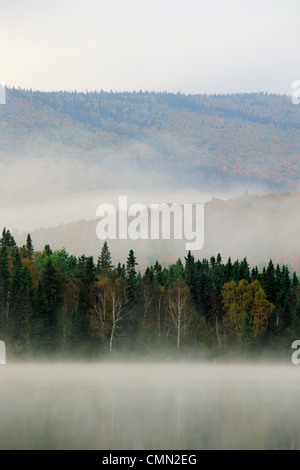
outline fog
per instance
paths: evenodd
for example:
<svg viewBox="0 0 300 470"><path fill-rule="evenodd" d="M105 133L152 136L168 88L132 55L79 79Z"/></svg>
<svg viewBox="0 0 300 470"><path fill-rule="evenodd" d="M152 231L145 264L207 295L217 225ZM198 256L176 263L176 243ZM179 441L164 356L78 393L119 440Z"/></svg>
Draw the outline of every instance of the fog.
<svg viewBox="0 0 300 470"><path fill-rule="evenodd" d="M257 264L261 268L267 264L271 258L274 263L284 263L289 265L290 269L299 272L300 264L298 253L300 222L300 194L272 195L261 196L250 194L227 200L215 199L205 203L204 228L204 248L193 252L194 256L200 259L221 253L225 263L229 256L233 260L246 257L252 268ZM98 239L96 233L97 224L100 219L94 216L91 220L57 226L53 228L30 231L36 251L42 250L47 242L54 249L66 248L69 253L78 256L84 254L98 256L104 241ZM139 266L142 271L150 264L158 260L164 265L176 262L179 257L183 258L187 253L185 248L186 240L173 240L171 235L171 240L108 240L109 247L112 254L113 263L125 262L129 250L134 249ZM90 204L90 213L98 205L97 201L115 203L118 208L118 202L114 194L110 200L101 199L95 193L92 197L87 196L85 209ZM28 232L14 233L17 243L22 246L25 242ZM143 194L139 192L140 199L135 200L129 195L128 204L136 202L144 203ZM58 213L65 208L64 201L60 200L57 204ZM186 193L185 203L194 196L192 191ZM178 190L172 202L182 196ZM67 213L71 216L71 204L69 204ZM49 213L45 212L45 221L49 217ZM156 202L155 194L152 202Z"/></svg>
<svg viewBox="0 0 300 470"><path fill-rule="evenodd" d="M98 256L104 242L96 237L96 211L99 204L108 203L118 208L118 196L127 195L129 205L136 203L150 205L154 203L205 203L205 225L204 248L194 253L196 258L209 257L220 252L224 260L247 257L252 266L256 264L261 267L267 264L271 257L274 262L289 264L291 269L299 271L298 245L300 225L299 194L260 197L268 190L262 186L249 183L211 182L197 176L197 184L189 183L190 173L186 175L175 164L172 172L161 166L161 158L151 153L151 165L146 157L142 165L137 156L138 152L131 144L125 144L117 155L115 147L99 149L97 158L94 150L84 156L80 151L76 157L54 157L47 154L40 158L25 153L23 158L15 156L0 162L1 178L0 222L12 231L18 244L22 246L26 242L27 233L31 233L35 249L40 251L47 243L54 249L66 248L69 253L78 256L84 254ZM186 256L185 241L161 240L114 241L108 240L114 263L125 262L129 249L134 249L141 270L158 259L164 265Z"/></svg>
<svg viewBox="0 0 300 470"><path fill-rule="evenodd" d="M0 449L118 449L122 450L154 449L300 449L299 433L300 391L299 370L297 366L276 364L158 363L81 363L57 364L41 363L11 364L0 367Z"/></svg>
<svg viewBox="0 0 300 470"><path fill-rule="evenodd" d="M41 158L29 156L25 153L23 157L13 155L0 163L1 184L0 193L0 207L1 219L10 230L29 231L43 227L45 228L95 218L98 205L104 203L114 204L117 208L119 195L128 195L129 204L140 203L148 205L155 203L182 203L207 202L213 197L225 199L245 193L245 187L240 184L209 187L203 178L199 178L199 182L196 187L188 184L179 170L160 171L158 162L154 159L154 163L147 169L147 162L142 165L135 161L130 146L122 154L124 162L119 161L120 156L116 155L112 149L103 151L103 155L94 162L92 155L82 155L78 158L45 156ZM248 189L263 192L263 186L249 184Z"/></svg>

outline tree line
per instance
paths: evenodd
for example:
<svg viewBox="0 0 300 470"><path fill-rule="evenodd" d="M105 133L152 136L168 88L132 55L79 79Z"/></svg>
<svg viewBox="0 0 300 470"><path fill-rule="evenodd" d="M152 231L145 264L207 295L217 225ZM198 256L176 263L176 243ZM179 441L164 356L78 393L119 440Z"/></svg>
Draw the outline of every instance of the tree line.
<svg viewBox="0 0 300 470"><path fill-rule="evenodd" d="M21 98L36 103L40 103L70 116L75 120L97 128L109 130L111 125L106 121L110 120L116 124L121 122L123 126L114 126L114 131L121 135L138 134L137 130L126 128L123 124L139 126L137 128L151 127L161 121L161 118L168 119L168 109L174 109L181 110L203 115L219 115L226 118L253 122L274 127L300 129L299 116L289 97L280 95L263 93L246 93L207 95L187 95L179 92L175 93L165 92L141 91L135 92L92 91L80 92L76 91L70 92L63 91L47 92L36 91L12 87L7 90L8 97Z"/></svg>
<svg viewBox="0 0 300 470"><path fill-rule="evenodd" d="M288 266L274 266L272 261L260 271L256 266L251 270L246 258L232 262L230 258L224 263L220 254L209 259L198 260L189 252L185 258L164 268L158 260L141 274L133 249L129 252L126 263L113 266L111 254L107 242L104 243L97 259L84 255L77 257L68 254L65 249L54 250L48 245L41 251L35 251L30 233L24 246L18 247L10 231L4 227L0 241L0 338L5 341L9 350L16 355L83 355L94 356L106 351L125 350L136 352L150 352L166 348L181 350L192 348L196 350L217 350L221 353L236 348L247 351L276 346L290 347L291 342L300 337L300 289L299 280L296 273L290 274Z"/></svg>

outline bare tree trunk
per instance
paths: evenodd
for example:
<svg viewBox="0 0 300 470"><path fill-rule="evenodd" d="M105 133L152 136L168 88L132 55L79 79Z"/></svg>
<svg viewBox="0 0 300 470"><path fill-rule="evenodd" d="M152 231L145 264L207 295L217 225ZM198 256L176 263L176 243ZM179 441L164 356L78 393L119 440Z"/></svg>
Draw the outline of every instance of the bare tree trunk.
<svg viewBox="0 0 300 470"><path fill-rule="evenodd" d="M190 306L189 291L187 287L183 288L179 285L173 292L169 298L168 311L171 321L174 325L177 339L176 343L177 345L177 349L179 349L181 345L181 340L182 336L184 337L186 329L187 329L192 319L192 310Z"/></svg>
<svg viewBox="0 0 300 470"><path fill-rule="evenodd" d="M177 349L178 349L180 348L180 344L181 330L179 325L178 324L177 333Z"/></svg>
<svg viewBox="0 0 300 470"><path fill-rule="evenodd" d="M161 295L159 298L157 312L157 317L158 329L158 333L159 343L161 339L161 323L160 319L161 313Z"/></svg>
<svg viewBox="0 0 300 470"><path fill-rule="evenodd" d="M110 337L110 353L113 349L113 341L114 337L115 325L113 324Z"/></svg>
<svg viewBox="0 0 300 470"><path fill-rule="evenodd" d="M147 323L146 322L147 314L148 310L153 298L153 296L148 296L144 289L144 300L145 298L144 305L144 315L143 324Z"/></svg>
<svg viewBox="0 0 300 470"><path fill-rule="evenodd" d="M217 314L216 317L216 333L218 341L219 348L221 348L221 342L219 334L218 319Z"/></svg>
<svg viewBox="0 0 300 470"><path fill-rule="evenodd" d="M181 348L180 347L181 331L181 329L182 314L181 297L181 293L178 297L177 304L178 315L177 328L177 349ZM179 291L180 293L180 290Z"/></svg>
<svg viewBox="0 0 300 470"><path fill-rule="evenodd" d="M122 302L121 298L118 298L115 289L112 295L112 325L110 337L110 353L113 349L113 343L116 331L116 330L117 325L121 319L122 303Z"/></svg>

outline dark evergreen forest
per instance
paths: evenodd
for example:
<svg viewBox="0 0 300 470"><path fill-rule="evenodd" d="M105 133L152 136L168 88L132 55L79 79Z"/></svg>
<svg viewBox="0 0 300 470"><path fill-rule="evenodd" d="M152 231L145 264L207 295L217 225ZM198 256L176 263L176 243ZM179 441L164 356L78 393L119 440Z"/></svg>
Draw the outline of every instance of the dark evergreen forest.
<svg viewBox="0 0 300 470"><path fill-rule="evenodd" d="M12 354L19 356L75 356L96 357L108 351L129 351L137 354L158 351L217 351L220 355L234 349L247 352L289 347L300 334L300 289L299 280L296 273L290 273L287 265L275 266L271 260L266 268L260 271L255 267L250 267L246 259L223 261L220 254L209 259L198 260L190 253L183 259L164 268L158 261L141 273L133 249L129 252L126 263L112 266L111 255L108 245L105 241L97 259L84 255L77 257L68 254L65 249L53 251L47 244L43 251L35 251L30 234L22 247L18 247L10 231L4 228L0 244L0 337L5 341Z"/></svg>

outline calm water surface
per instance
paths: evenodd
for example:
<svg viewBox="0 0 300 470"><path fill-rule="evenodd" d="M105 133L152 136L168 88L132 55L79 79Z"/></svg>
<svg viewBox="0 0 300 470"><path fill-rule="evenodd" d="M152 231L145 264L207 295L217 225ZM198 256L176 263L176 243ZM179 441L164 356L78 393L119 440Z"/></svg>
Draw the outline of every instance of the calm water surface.
<svg viewBox="0 0 300 470"><path fill-rule="evenodd" d="M35 364L0 365L0 449L122 449L131 450L144 449L148 450L183 449L187 450L204 449L300 449L300 368L292 365L256 365L148 363L129 364L123 363L75 364Z"/></svg>

